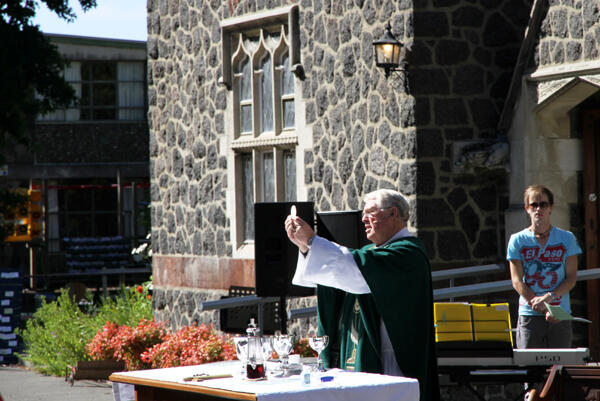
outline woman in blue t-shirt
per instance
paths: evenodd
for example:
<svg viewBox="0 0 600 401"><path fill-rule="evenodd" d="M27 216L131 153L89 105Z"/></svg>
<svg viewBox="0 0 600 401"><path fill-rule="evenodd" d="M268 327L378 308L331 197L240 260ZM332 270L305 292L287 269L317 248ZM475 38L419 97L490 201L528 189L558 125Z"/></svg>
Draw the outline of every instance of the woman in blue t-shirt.
<svg viewBox="0 0 600 401"><path fill-rule="evenodd" d="M544 303L559 305L568 312L571 313L569 291L575 286L577 273L577 255L583 253L573 233L552 226L550 221L554 204L553 193L547 188L540 185L531 185L524 191L524 205L532 224L523 230L512 235L508 245L507 258L510 263L512 285L519 294L519 313L517 327L517 348L571 348L572 329L570 321L556 321L550 316Z"/></svg>

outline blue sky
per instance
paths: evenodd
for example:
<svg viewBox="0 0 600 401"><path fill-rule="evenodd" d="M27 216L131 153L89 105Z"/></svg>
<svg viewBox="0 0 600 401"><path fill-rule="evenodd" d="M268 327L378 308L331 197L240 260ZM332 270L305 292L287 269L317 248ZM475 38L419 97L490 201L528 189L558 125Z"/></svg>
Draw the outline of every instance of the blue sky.
<svg viewBox="0 0 600 401"><path fill-rule="evenodd" d="M97 0L97 7L85 13L81 9L77 0L71 0L70 4L79 17L72 24L62 20L48 10L42 2L33 23L39 25L43 33L53 33L118 39L147 40L146 15L146 0Z"/></svg>

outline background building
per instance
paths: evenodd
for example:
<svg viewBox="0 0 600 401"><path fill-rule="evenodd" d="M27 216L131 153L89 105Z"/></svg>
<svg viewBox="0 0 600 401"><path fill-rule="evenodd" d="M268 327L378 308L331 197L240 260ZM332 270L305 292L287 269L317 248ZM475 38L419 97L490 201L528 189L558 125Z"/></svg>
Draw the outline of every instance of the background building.
<svg viewBox="0 0 600 401"><path fill-rule="evenodd" d="M33 188L42 191L43 215L44 223L41 237L29 243L12 242L3 245L2 261L3 267L18 268L38 275L30 284L37 286L52 285L47 274L88 272L105 267L123 267L131 264L131 247L144 238L149 230L148 131L147 121L146 42L57 35L47 35L69 64L64 73L65 78L74 88L79 101L71 107L40 116L31 125L32 148L16 147L5 153L7 162L2 179L6 185L15 188ZM53 278L57 285L86 278L63 276Z"/></svg>

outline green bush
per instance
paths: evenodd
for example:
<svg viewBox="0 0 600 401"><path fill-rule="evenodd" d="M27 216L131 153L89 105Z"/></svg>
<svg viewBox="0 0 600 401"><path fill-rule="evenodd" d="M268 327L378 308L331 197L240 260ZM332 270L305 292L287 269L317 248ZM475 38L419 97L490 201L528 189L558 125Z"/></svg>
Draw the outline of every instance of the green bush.
<svg viewBox="0 0 600 401"><path fill-rule="evenodd" d="M108 320L121 325L137 325L141 319L152 319L152 309L151 300L148 294L148 284L131 288L122 288L120 294L116 297L102 297L98 306L90 302L92 296L88 295L89 307L84 312L64 288L56 301L48 302L43 298L41 306L26 323L24 329L18 331L24 340L25 351L21 358L31 363L35 369L43 373L60 376L64 375L67 367L75 365L77 361L91 359L87 353L85 347Z"/></svg>
<svg viewBox="0 0 600 401"><path fill-rule="evenodd" d="M151 298L148 291L151 282L147 282L142 285L128 288L122 288L119 296L115 297L102 298L100 305L92 310L91 313L95 318L96 322L96 330L93 335L108 321L121 325L129 325L134 326L138 324L141 319L152 320L153 314Z"/></svg>

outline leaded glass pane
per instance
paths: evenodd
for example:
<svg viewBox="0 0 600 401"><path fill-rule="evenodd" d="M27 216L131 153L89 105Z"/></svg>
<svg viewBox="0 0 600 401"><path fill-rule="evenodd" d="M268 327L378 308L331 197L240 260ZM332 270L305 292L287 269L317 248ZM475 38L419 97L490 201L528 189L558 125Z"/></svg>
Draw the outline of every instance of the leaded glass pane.
<svg viewBox="0 0 600 401"><path fill-rule="evenodd" d="M257 36L251 37L245 36L243 41L244 47L250 54L254 53L259 46L260 42L260 38Z"/></svg>
<svg viewBox="0 0 600 401"><path fill-rule="evenodd" d="M252 116L252 95L251 72L250 60L247 56L237 64L237 75L238 73L237 81L240 105L240 126L241 132L252 132L253 117Z"/></svg>
<svg viewBox="0 0 600 401"><path fill-rule="evenodd" d="M249 105L242 105L241 108L241 131L244 132L251 132L252 130L252 110L251 105L247 104Z"/></svg>
<svg viewBox="0 0 600 401"><path fill-rule="evenodd" d="M244 225L244 240L254 240L254 213L253 209L254 203L253 189L254 185L253 173L252 154L242 154L243 194L243 203Z"/></svg>
<svg viewBox="0 0 600 401"><path fill-rule="evenodd" d="M273 152L263 153L263 201L268 202L275 202L275 178Z"/></svg>
<svg viewBox="0 0 600 401"><path fill-rule="evenodd" d="M285 185L285 201L293 201L297 200L296 189L296 162L295 153L292 149L292 151L287 151L284 153Z"/></svg>
<svg viewBox="0 0 600 401"><path fill-rule="evenodd" d="M268 55L261 60L260 68L262 69L261 83L260 90L261 88L260 96L261 100L262 132L273 131L273 109L272 86L272 63L270 55Z"/></svg>
<svg viewBox="0 0 600 401"><path fill-rule="evenodd" d="M246 57L242 63L240 71L241 72L240 89L240 100L242 101L251 100L252 96L251 75L251 69L249 59Z"/></svg>
<svg viewBox="0 0 600 401"><path fill-rule="evenodd" d="M265 42L266 46L270 49L274 49L278 44L280 40L280 36L281 36L279 32L270 32L272 33L267 33L265 36Z"/></svg>
<svg viewBox="0 0 600 401"><path fill-rule="evenodd" d="M283 112L283 123L284 128L293 128L295 125L295 119L294 100L292 99L282 100Z"/></svg>
<svg viewBox="0 0 600 401"><path fill-rule="evenodd" d="M289 95L294 93L294 78L293 74L290 69L289 62L289 56L287 52L282 59L282 85L281 84L282 91L282 95Z"/></svg>

